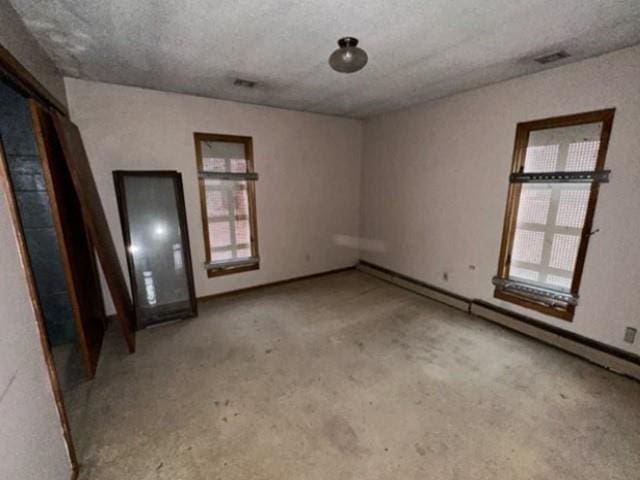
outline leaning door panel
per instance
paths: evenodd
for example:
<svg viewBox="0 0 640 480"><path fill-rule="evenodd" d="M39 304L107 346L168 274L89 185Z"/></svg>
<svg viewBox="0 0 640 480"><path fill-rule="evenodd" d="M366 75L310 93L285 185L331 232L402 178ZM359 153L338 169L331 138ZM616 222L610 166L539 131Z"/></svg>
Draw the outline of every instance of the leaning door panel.
<svg viewBox="0 0 640 480"><path fill-rule="evenodd" d="M78 127L69 120L57 113L51 114L64 157L67 166L80 203L82 216L94 246L114 304L122 332L130 352L135 351L135 322L132 302L106 218Z"/></svg>
<svg viewBox="0 0 640 480"><path fill-rule="evenodd" d="M59 248L75 325L77 339L84 361L86 374L90 378L94 377L105 329L105 319L103 302L94 254L80 211L80 206L50 115L34 101L30 100L30 110L44 179L48 193L54 227L58 238Z"/></svg>

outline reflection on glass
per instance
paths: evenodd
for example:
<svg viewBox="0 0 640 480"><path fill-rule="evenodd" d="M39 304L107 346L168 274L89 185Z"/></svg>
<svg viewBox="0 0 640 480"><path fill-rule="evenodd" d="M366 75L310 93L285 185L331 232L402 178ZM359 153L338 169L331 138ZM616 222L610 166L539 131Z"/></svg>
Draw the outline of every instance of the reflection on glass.
<svg viewBox="0 0 640 480"><path fill-rule="evenodd" d="M190 308L190 294L188 273L184 267L185 263L182 234L176 192L176 184L175 177L158 175L125 175L122 182L126 206L130 244L128 248L132 259L133 273L136 284L136 295L135 302L139 320L144 324L153 323L169 316L178 316L179 312Z"/></svg>

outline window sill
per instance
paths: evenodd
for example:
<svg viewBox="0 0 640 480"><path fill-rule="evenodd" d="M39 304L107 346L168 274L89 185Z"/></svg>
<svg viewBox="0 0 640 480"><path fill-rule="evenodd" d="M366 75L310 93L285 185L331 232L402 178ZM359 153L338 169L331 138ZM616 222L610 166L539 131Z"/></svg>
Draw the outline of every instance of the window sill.
<svg viewBox="0 0 640 480"><path fill-rule="evenodd" d="M495 289L494 294L494 298L509 302L518 305L522 307L531 309L541 313L561 319L570 322L572 322L575 311L575 306L571 305L564 307L554 307L517 294L500 289Z"/></svg>
<svg viewBox="0 0 640 480"><path fill-rule="evenodd" d="M207 275L209 278L221 276L235 273L248 272L246 271L258 270L260 266L259 262L246 263L247 264L224 267L224 266L217 267L212 265L206 266L207 271Z"/></svg>

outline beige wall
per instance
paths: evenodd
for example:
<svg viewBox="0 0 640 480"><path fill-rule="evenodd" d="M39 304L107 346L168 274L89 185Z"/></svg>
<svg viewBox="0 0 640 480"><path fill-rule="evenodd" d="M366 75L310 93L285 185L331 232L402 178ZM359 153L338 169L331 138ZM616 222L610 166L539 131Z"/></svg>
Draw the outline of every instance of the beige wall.
<svg viewBox="0 0 640 480"><path fill-rule="evenodd" d="M357 235L359 224L359 192L361 145L361 121L285 110L66 78L67 93L72 120L79 125L122 264L126 270L124 250L112 176L114 169L174 169L182 172L197 295L201 296L353 265L359 257L356 250L336 245L332 237L337 234ZM255 170L260 174L257 184L257 214L261 270L208 279L203 266L205 255L193 136L193 132L203 132L253 136Z"/></svg>
<svg viewBox="0 0 640 480"><path fill-rule="evenodd" d="M0 0L0 44L10 52L43 86L63 104L67 104L63 80L54 64L36 41L27 30L22 20L7 0Z"/></svg>
<svg viewBox="0 0 640 480"><path fill-rule="evenodd" d="M603 56L460 94L423 105L375 117L365 122L363 159L361 232L364 237L383 241L385 252L362 252L362 258L468 297L483 299L583 335L640 354L640 342L630 345L622 341L625 326L640 328L638 289L640 282L640 112L640 47L632 47ZM580 294L581 298L573 323L567 323L493 299L492 276L496 273L515 130L518 122L611 107L617 107L606 165L612 170L611 183L602 186L594 226L601 231L591 238ZM448 282L442 278L445 270L449 276Z"/></svg>
<svg viewBox="0 0 640 480"><path fill-rule="evenodd" d="M70 477L71 469L37 332L34 314L29 300L26 279L19 260L16 241L3 191L0 201L0 263L2 270L0 277L0 397L0 479L39 480L43 479L66 480ZM62 79L57 73L51 62L27 31L13 9L6 0L0 0L0 44L6 48L64 103L65 99Z"/></svg>
<svg viewBox="0 0 640 480"><path fill-rule="evenodd" d="M38 480L45 479L60 480L69 478L71 470L59 420L39 341L34 315L29 299L25 275L19 260L17 246L4 195L0 204L0 262L2 269L0 281L0 389L0 479Z"/></svg>

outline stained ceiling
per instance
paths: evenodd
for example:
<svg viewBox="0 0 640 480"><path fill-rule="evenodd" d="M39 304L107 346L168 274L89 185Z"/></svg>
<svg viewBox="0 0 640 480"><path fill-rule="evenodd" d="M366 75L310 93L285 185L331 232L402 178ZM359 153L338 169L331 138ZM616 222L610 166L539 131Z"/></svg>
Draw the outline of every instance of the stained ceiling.
<svg viewBox="0 0 640 480"><path fill-rule="evenodd" d="M636 0L329 0L149 0L10 0L31 31L66 76L292 109L361 118L384 112L640 43L640 1ZM369 63L362 71L349 75L333 72L326 61L341 36L356 36L369 56ZM542 66L532 59L559 50L566 50L571 57ZM234 85L236 77L257 82L253 89Z"/></svg>

